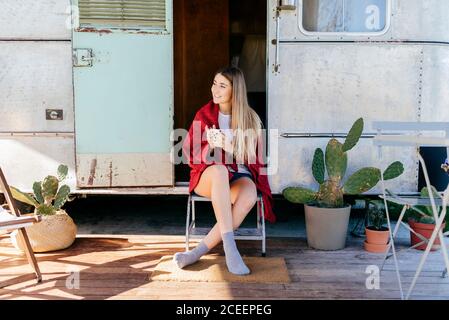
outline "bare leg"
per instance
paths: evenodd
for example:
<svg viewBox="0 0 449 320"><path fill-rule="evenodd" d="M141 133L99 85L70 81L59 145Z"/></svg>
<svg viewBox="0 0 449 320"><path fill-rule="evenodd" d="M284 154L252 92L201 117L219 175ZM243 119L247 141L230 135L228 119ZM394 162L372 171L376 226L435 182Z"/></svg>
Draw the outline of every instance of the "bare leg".
<svg viewBox="0 0 449 320"><path fill-rule="evenodd" d="M232 210L233 230L235 230L239 227L253 207L257 200L257 192L256 187L254 183L251 179L243 177L232 183L230 188L231 196L231 202L233 203ZM222 241L219 225L217 222L204 239L204 241L210 250Z"/></svg>
<svg viewBox="0 0 449 320"><path fill-rule="evenodd" d="M256 201L257 197L256 187L250 179L244 178L240 179L233 183L231 189L228 180L228 172L225 166L216 165L207 168L202 175L199 183L195 191L198 194L205 197L211 198L217 220L217 223L198 247L186 253L177 253L174 258L178 266L182 267L195 262L210 249L215 246L223 239L223 245L225 250L228 269L233 273L238 274L248 274L249 270L245 265L237 249L234 238L233 231L238 228ZM231 208L231 202L235 204Z"/></svg>

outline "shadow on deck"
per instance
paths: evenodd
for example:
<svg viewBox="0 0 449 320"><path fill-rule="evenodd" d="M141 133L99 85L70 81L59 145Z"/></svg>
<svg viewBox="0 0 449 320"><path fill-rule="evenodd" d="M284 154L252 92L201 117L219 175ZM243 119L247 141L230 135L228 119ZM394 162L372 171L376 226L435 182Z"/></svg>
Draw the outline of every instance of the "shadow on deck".
<svg viewBox="0 0 449 320"><path fill-rule="evenodd" d="M25 259L12 245L8 236L3 234L0 238L0 283L14 279L22 282L0 289L0 299L177 299L375 299L398 299L400 296L392 261L388 262L385 269L381 274L379 289L367 289L366 284L369 275L366 271L368 266L380 266L383 255L366 253L363 249L363 240L349 237L347 247L343 250L330 252L317 251L308 248L305 238L269 238L267 242L267 257L284 257L291 280L289 284L235 283L217 282L182 282L150 281L150 276L161 257L184 250L184 236L142 235L89 235L79 236L72 247L61 251L36 255L43 275L43 282L39 284L23 275L31 271ZM439 252L435 252L430 255L411 299L449 299L449 279L440 277L444 266ZM405 252L400 255L400 263L405 289L409 286L422 252L414 250ZM259 256L260 252L259 242L251 241L241 241L237 244L243 256ZM223 254L222 247L218 245L211 253Z"/></svg>

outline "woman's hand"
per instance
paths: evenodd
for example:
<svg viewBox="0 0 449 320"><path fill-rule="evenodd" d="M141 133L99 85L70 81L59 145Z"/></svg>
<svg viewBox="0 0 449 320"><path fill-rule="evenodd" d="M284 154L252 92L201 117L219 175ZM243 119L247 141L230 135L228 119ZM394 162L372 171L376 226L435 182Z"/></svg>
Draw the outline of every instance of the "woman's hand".
<svg viewBox="0 0 449 320"><path fill-rule="evenodd" d="M215 126L214 124L212 128L210 128L206 125L205 129L206 131L206 135L207 141L209 145L212 149L216 147L217 147L218 139Z"/></svg>
<svg viewBox="0 0 449 320"><path fill-rule="evenodd" d="M221 130L217 129L216 128L214 124L212 128L209 128L207 125L206 128L205 127L207 140L211 148L213 148L217 147L221 148L227 152L232 153L233 151L232 141L230 141L227 137Z"/></svg>

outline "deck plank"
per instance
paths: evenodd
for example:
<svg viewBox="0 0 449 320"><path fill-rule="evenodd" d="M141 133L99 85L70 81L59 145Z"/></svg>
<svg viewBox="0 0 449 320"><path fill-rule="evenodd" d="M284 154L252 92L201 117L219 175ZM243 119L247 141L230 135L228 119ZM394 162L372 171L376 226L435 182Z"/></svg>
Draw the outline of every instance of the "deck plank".
<svg viewBox="0 0 449 320"><path fill-rule="evenodd" d="M184 250L184 236L96 235L79 236L72 247L61 251L36 255L43 275L43 282L37 285L33 279L22 278L31 271L24 257L12 246L8 236L2 235L0 239L0 283L18 278L23 280L18 283L0 289L0 299L149 299L153 300L164 299L243 299L398 299L400 295L392 262L388 262L385 269L381 274L380 290L366 290L366 267L370 265L381 265L382 255L375 255L364 252L361 239L351 239L344 250L329 252L317 251L308 248L305 239L297 238L271 238L267 240L267 254L272 257L284 257L292 282L288 284L271 284L249 283L151 281L151 274L161 257ZM441 272L444 267L440 253L431 253L414 292L413 299L449 299L449 278L441 279ZM401 254L402 278L406 290L410 284L416 267L422 252L410 251ZM238 246L243 256L258 256L260 252L260 243L255 241L239 241ZM69 276L79 271L80 288L69 289L66 284ZM221 244L212 250L210 254L223 254ZM208 295L204 296L206 290Z"/></svg>

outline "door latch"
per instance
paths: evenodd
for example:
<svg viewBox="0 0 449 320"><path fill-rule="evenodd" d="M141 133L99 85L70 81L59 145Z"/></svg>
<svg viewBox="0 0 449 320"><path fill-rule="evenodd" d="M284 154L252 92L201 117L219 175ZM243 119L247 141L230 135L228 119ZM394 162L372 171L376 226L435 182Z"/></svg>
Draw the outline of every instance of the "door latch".
<svg viewBox="0 0 449 320"><path fill-rule="evenodd" d="M76 67L92 67L94 58L93 54L92 49L82 49L78 48L73 50L73 66Z"/></svg>

